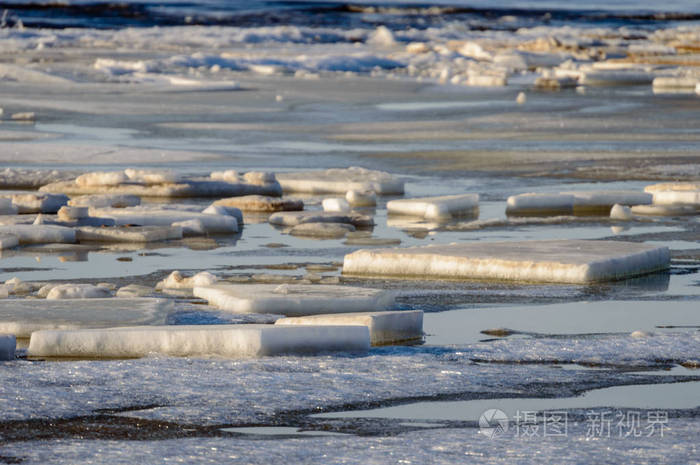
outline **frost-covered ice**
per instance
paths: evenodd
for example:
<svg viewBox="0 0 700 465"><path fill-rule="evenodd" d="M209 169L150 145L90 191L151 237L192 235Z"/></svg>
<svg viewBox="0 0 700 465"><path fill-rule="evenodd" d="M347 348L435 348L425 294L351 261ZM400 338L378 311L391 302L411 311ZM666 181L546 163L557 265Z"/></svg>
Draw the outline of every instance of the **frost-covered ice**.
<svg viewBox="0 0 700 465"><path fill-rule="evenodd" d="M343 273L349 275L365 275L373 277L393 277L447 279L477 279L572 283L580 284L628 278L669 268L670 254L668 248L628 242L576 240L553 240L549 241L525 241L454 244L392 249L362 250L346 255L344 260Z"/></svg>
<svg viewBox="0 0 700 465"><path fill-rule="evenodd" d="M212 205L237 208L244 211L261 212L294 211L304 210L304 204L302 200L288 198L286 197L275 197L255 195L246 195L248 196L233 197L216 200Z"/></svg>
<svg viewBox="0 0 700 465"><path fill-rule="evenodd" d="M416 216L430 220L443 219L465 216L475 216L478 214L479 198L479 194L460 194L456 195L391 200L387 204L387 209L389 214Z"/></svg>
<svg viewBox="0 0 700 465"><path fill-rule="evenodd" d="M404 183L397 177L385 172L370 170L359 167L352 167L345 169L331 169L319 171L284 173L277 174L277 178L285 192L295 192L315 194L345 194L348 190L371 191L379 195L400 195L404 193Z"/></svg>
<svg viewBox="0 0 700 465"><path fill-rule="evenodd" d="M115 227L109 228L84 226L76 229L76 237L79 242L132 242L136 243L160 241L176 239L181 239L183 236L182 228L175 226L145 226Z"/></svg>
<svg viewBox="0 0 700 465"><path fill-rule="evenodd" d="M65 284L55 285L50 284L51 287L46 296L46 300L73 299L85 299L104 298L112 296L110 290L104 287L87 284Z"/></svg>
<svg viewBox="0 0 700 465"><path fill-rule="evenodd" d="M166 278L156 284L156 289L191 289L200 286L208 286L216 284L218 280L216 276L208 272L200 272L190 277L183 277L179 271L174 271Z"/></svg>
<svg viewBox="0 0 700 465"><path fill-rule="evenodd" d="M0 332L10 333L20 338L28 338L34 331L50 329L102 328L120 326L164 324L168 315L173 309L173 301L162 299L134 298L103 298L99 299L75 299L51 300L21 299L5 300L0 308Z"/></svg>
<svg viewBox="0 0 700 465"><path fill-rule="evenodd" d="M209 304L220 309L236 313L256 313L279 314L289 316L303 316L319 314L362 312L389 310L394 303L394 293L389 291L354 287L348 286L283 284L279 285L262 284L250 285L223 284L214 286L196 287L192 290L195 296L207 300Z"/></svg>
<svg viewBox="0 0 700 465"><path fill-rule="evenodd" d="M340 223L349 224L359 228L372 226L374 224L373 219L369 216L351 212L343 213L315 211L295 211L291 212L277 212L272 214L269 218L270 224L281 226L295 226L307 223Z"/></svg>
<svg viewBox="0 0 700 465"><path fill-rule="evenodd" d="M629 206L634 205L646 205L652 203L652 196L648 193L636 191L570 191L572 192L548 193L529 193L516 195L508 197L506 212L512 215L539 215L586 214L599 213L608 215L613 205L618 204Z"/></svg>
<svg viewBox="0 0 700 465"><path fill-rule="evenodd" d="M371 344L375 346L390 344L406 341L414 341L423 337L423 311L417 310L413 311L392 311L318 315L277 319L274 325L327 325L336 326L340 325L367 326L370 332Z"/></svg>
<svg viewBox="0 0 700 465"><path fill-rule="evenodd" d="M147 206L119 208L90 208L90 216L111 219L119 225L160 226L170 226L176 223L194 220L200 221L206 233L217 234L223 234L234 233L238 231L238 223L235 217L228 215L212 214L189 211Z"/></svg>
<svg viewBox="0 0 700 465"><path fill-rule="evenodd" d="M76 233L74 229L62 226L38 224L29 225L23 224L17 224L15 225L0 225L0 234L6 235L9 234L17 237L20 244L62 243L76 243Z"/></svg>
<svg viewBox="0 0 700 465"><path fill-rule="evenodd" d="M107 358L136 358L155 353L173 356L192 357L203 356L246 357L333 352L365 352L370 348L369 329L363 326L298 326L246 325L227 325L160 326L73 330L46 330L32 333L27 355L34 357Z"/></svg>
<svg viewBox="0 0 700 465"><path fill-rule="evenodd" d="M131 195L85 195L72 197L68 202L68 206L102 208L106 207L111 208L120 208L136 206L140 205L141 201L140 197Z"/></svg>
<svg viewBox="0 0 700 465"><path fill-rule="evenodd" d="M16 339L15 335L11 334L0 334L0 361L14 360L15 356L16 344Z"/></svg>
<svg viewBox="0 0 700 465"><path fill-rule="evenodd" d="M700 206L700 183L696 182L687 182L685 183L662 183L646 186L645 191L653 195L653 203L661 205L681 205L686 204L696 206Z"/></svg>

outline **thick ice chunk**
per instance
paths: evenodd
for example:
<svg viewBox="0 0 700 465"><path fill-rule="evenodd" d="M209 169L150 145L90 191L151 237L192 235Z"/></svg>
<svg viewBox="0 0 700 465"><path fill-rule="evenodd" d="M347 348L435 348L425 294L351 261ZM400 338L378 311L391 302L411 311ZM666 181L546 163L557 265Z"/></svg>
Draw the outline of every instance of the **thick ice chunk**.
<svg viewBox="0 0 700 465"><path fill-rule="evenodd" d="M221 285L193 288L194 296L207 300L209 304L220 309L236 313L257 313L280 314L288 316L302 316L318 314L362 312L388 310L394 303L394 295L391 291L344 286L320 285L295 285L291 284L273 285L264 284L248 285L222 284Z"/></svg>
<svg viewBox="0 0 700 465"><path fill-rule="evenodd" d="M141 170L130 168L124 171L124 173L130 182L132 182L149 185L156 184L170 184L178 182L181 177L171 170Z"/></svg>
<svg viewBox="0 0 700 465"><path fill-rule="evenodd" d="M173 356L193 357L210 356L235 357L248 357L331 352L366 352L370 347L369 329L362 326L287 326L238 324L232 325L156 326L83 330L39 331L32 334L27 354L32 357L111 358L133 358L155 353Z"/></svg>
<svg viewBox="0 0 700 465"><path fill-rule="evenodd" d="M153 293L154 289L150 287L136 284L129 284L118 289L115 295L119 298L125 298L144 297L149 295Z"/></svg>
<svg viewBox="0 0 700 465"><path fill-rule="evenodd" d="M462 194L456 195L416 198L394 200L387 202L387 209L389 214L416 216L431 220L438 219L448 219L453 217L468 216L473 216L478 213L479 198L479 194Z"/></svg>
<svg viewBox="0 0 700 465"><path fill-rule="evenodd" d="M304 202L298 199L284 198L256 195L245 196L226 198L215 201L212 205L237 208L244 211L261 212L294 211L299 211L304 209Z"/></svg>
<svg viewBox="0 0 700 465"><path fill-rule="evenodd" d="M299 325L338 326L342 325L359 326L365 326L369 328L371 344L375 346L420 339L423 337L423 311L418 310L414 311L396 311L317 315L300 317L282 318L276 321L274 325Z"/></svg>
<svg viewBox="0 0 700 465"><path fill-rule="evenodd" d="M696 85L700 82L700 77L686 76L661 76L654 78L652 84L654 88L666 88L687 89L690 91L694 90Z"/></svg>
<svg viewBox="0 0 700 465"><path fill-rule="evenodd" d="M614 220L621 220L625 221L633 219L633 215L630 207L618 204L614 204L610 211L610 218Z"/></svg>
<svg viewBox="0 0 700 465"><path fill-rule="evenodd" d="M241 210L237 208L231 207L227 207L213 204L202 210L202 214L219 215L230 216L235 217L239 225L243 224L243 215Z"/></svg>
<svg viewBox="0 0 700 465"><path fill-rule="evenodd" d="M341 223L350 224L356 227L371 227L374 223L371 217L354 213L340 213L313 211L301 211L299 212L279 212L272 214L269 218L269 223L281 226L294 226L306 223Z"/></svg>
<svg viewBox="0 0 700 465"><path fill-rule="evenodd" d="M15 247L19 244L19 240L16 235L8 234L0 234L0 250L7 249Z"/></svg>
<svg viewBox="0 0 700 465"><path fill-rule="evenodd" d="M0 332L13 334L19 338L28 338L32 332L45 329L63 329L96 328L136 325L162 325L173 308L172 300L145 298L103 298L101 299L72 299L59 300L15 299L3 301L0 311Z"/></svg>
<svg viewBox="0 0 700 465"><path fill-rule="evenodd" d="M191 289L198 286L208 286L213 285L219 280L216 276L208 272L200 272L191 277L184 278L179 271L173 271L167 278L157 283L156 289Z"/></svg>
<svg viewBox="0 0 700 465"><path fill-rule="evenodd" d="M0 334L0 361L14 360L15 356L16 344L16 336L9 334Z"/></svg>
<svg viewBox="0 0 700 465"><path fill-rule="evenodd" d="M228 215L221 215L171 209L161 209L148 206L126 208L90 208L90 216L113 219L119 225L125 225L134 224L142 226L170 226L175 223L193 220L200 220L207 233L218 234L234 233L238 231L238 223L235 217Z"/></svg>
<svg viewBox="0 0 700 465"><path fill-rule="evenodd" d="M124 172L118 171L111 172L96 172L86 173L77 177L74 182L78 186L86 187L97 186L116 186L127 182L128 178Z"/></svg>
<svg viewBox="0 0 700 465"><path fill-rule="evenodd" d="M349 275L363 275L377 277L409 277L443 279L476 279L571 283L578 284L623 279L669 268L670 256L668 248L636 243L615 241L565 240L545 241L481 242L420 247L368 250L360 250L345 256L343 273Z"/></svg>
<svg viewBox="0 0 700 465"><path fill-rule="evenodd" d="M110 290L104 287L87 284L62 284L51 288L46 297L47 300L69 299L82 299L105 298L112 296Z"/></svg>
<svg viewBox="0 0 700 465"><path fill-rule="evenodd" d="M79 242L132 242L136 243L162 241L176 239L182 239L183 235L182 228L174 226L148 226L126 227L109 227L108 228L83 226L76 229L76 237Z"/></svg>
<svg viewBox="0 0 700 465"><path fill-rule="evenodd" d="M0 226L0 235L13 235L17 237L20 244L60 243L76 243L76 234L74 229L61 226L38 224L29 225L19 224L14 225L6 225Z"/></svg>
<svg viewBox="0 0 700 465"><path fill-rule="evenodd" d="M400 195L404 193L404 183L396 177L386 172L370 170L359 167L352 167L345 169L336 169L278 174L277 178L285 192L299 192L315 194L327 194L331 193L344 194L349 190L370 191L380 195Z"/></svg>
<svg viewBox="0 0 700 465"><path fill-rule="evenodd" d="M330 239L337 239L342 238L349 232L355 231L355 227L353 225L344 223L331 223L316 222L312 223L303 223L292 227L289 231L290 234L296 236L317 238Z"/></svg>
<svg viewBox="0 0 700 465"><path fill-rule="evenodd" d="M63 206L67 204L68 200L67 196L60 194L37 194L31 193L29 194L18 194L12 195L12 202L20 214L37 213L55 213Z"/></svg>
<svg viewBox="0 0 700 465"><path fill-rule="evenodd" d="M323 210L326 212L344 213L350 211L350 206L348 202L343 198L327 198L322 200L322 204Z"/></svg>
<svg viewBox="0 0 700 465"><path fill-rule="evenodd" d="M106 194L102 195L86 195L74 197L68 202L68 205L78 207L82 206L100 208L108 207L115 208L122 208L136 206L140 205L141 201L140 197L132 195L110 195Z"/></svg>
<svg viewBox="0 0 700 465"><path fill-rule="evenodd" d="M75 175L71 173L54 170L44 170L24 169L6 168L0 172L0 189L35 189L47 184L64 180L72 179Z"/></svg>
<svg viewBox="0 0 700 465"><path fill-rule="evenodd" d="M683 183L662 183L646 186L645 191L653 195L653 203L661 205L691 205L700 206L700 182L687 182Z"/></svg>
<svg viewBox="0 0 700 465"><path fill-rule="evenodd" d="M89 217L89 211L88 207L84 207L62 206L58 211L57 215L59 220L68 222L83 219Z"/></svg>
<svg viewBox="0 0 700 465"><path fill-rule="evenodd" d="M510 215L548 215L577 214L581 215L590 214L601 214L608 215L612 206L616 204L625 205L642 205L651 204L652 196L648 193L637 191L570 191L551 194L547 193L529 193L510 196L507 200L506 213Z"/></svg>
<svg viewBox="0 0 700 465"><path fill-rule="evenodd" d="M350 190L346 192L345 199L351 206L356 207L371 207L376 206L377 201L376 198L376 194L372 191L366 191Z"/></svg>

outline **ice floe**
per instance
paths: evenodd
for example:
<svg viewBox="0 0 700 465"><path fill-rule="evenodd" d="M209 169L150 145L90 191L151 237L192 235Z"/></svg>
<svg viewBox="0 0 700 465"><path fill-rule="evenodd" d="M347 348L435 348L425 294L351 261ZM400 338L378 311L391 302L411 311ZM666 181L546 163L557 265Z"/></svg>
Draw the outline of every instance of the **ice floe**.
<svg viewBox="0 0 700 465"><path fill-rule="evenodd" d="M371 344L375 346L410 341L420 340L423 336L423 312L418 310L412 311L396 311L317 315L298 317L290 317L278 319L274 325L303 325L338 326L342 325L365 326L369 328Z"/></svg>
<svg viewBox="0 0 700 465"><path fill-rule="evenodd" d="M119 298L131 298L144 297L149 295L153 293L154 289L150 287L136 284L130 284L120 288L116 290L115 296Z"/></svg>
<svg viewBox="0 0 700 465"><path fill-rule="evenodd" d="M296 211L294 212L277 212L272 214L269 218L270 224L281 226L296 226L305 223L340 223L349 224L359 228L373 227L374 223L372 217L351 212L347 213L321 212L319 211Z"/></svg>
<svg viewBox="0 0 700 465"><path fill-rule="evenodd" d="M12 195L12 202L17 209L19 214L38 213L56 213L62 206L66 205L69 200L67 196L59 194L37 194L32 193L28 194L18 194Z"/></svg>
<svg viewBox="0 0 700 465"><path fill-rule="evenodd" d="M687 205L700 206L700 182L685 182L683 183L662 183L650 185L645 187L645 191L653 196L653 203L661 205Z"/></svg>
<svg viewBox="0 0 700 465"><path fill-rule="evenodd" d="M294 226L289 229L289 234L296 236L324 239L339 239L344 237L349 232L355 231L355 227L351 224L343 223L310 222L308 223L302 223Z"/></svg>
<svg viewBox="0 0 700 465"><path fill-rule="evenodd" d="M122 208L136 206L140 205L141 201L140 197L133 195L90 195L78 196L71 198L68 202L68 206L83 207L89 207L102 208L106 207L113 208Z"/></svg>
<svg viewBox="0 0 700 465"><path fill-rule="evenodd" d="M167 208L163 208L159 206L139 206L124 208L90 208L90 215L94 217L113 219L119 225L160 226L170 226L176 223L193 220L200 221L206 233L215 234L221 234L234 233L238 231L238 222L235 217L228 215L212 214Z"/></svg>
<svg viewBox="0 0 700 465"><path fill-rule="evenodd" d="M74 229L62 226L39 224L28 225L24 224L17 224L15 225L0 225L0 234L6 235L9 234L17 237L20 244L62 243L76 243L76 233Z"/></svg>
<svg viewBox="0 0 700 465"><path fill-rule="evenodd" d="M431 220L449 219L454 217L469 216L478 216L479 194L460 194L456 195L391 200L387 204L387 209L389 214L416 216Z"/></svg>
<svg viewBox="0 0 700 465"><path fill-rule="evenodd" d="M592 214L600 214L609 215L611 207L616 204L627 205L646 205L652 203L652 195L647 193L636 191L570 191L572 192L548 193L526 193L508 197L507 202L506 213L510 215L558 215L577 214L581 215Z"/></svg>
<svg viewBox="0 0 700 465"><path fill-rule="evenodd" d="M324 212L339 213L344 213L350 211L350 206L348 202L343 198L325 198L322 202L322 207Z"/></svg>
<svg viewBox="0 0 700 465"><path fill-rule="evenodd" d="M140 298L99 298L91 299L36 300L20 299L5 300L0 308L0 332L13 334L19 338L28 338L34 331L50 329L102 328L135 325L152 325L165 324L166 319L173 309L173 301L164 299Z"/></svg>
<svg viewBox="0 0 700 465"><path fill-rule="evenodd" d="M193 288L193 294L208 301L210 305L220 309L236 313L259 313L280 314L288 316L302 316L318 314L361 312L388 310L394 303L394 293L389 291L345 286L319 285L298 285L292 284L270 285L260 284L248 285L223 284L214 286L198 287Z"/></svg>
<svg viewBox="0 0 700 465"><path fill-rule="evenodd" d="M237 208L244 211L259 212L294 211L299 211L304 209L304 202L301 200L282 197L283 198L257 195L248 195L246 196L233 197L216 200L212 205Z"/></svg>
<svg viewBox="0 0 700 465"><path fill-rule="evenodd" d="M83 299L106 298L111 296L110 290L104 287L88 284L62 284L58 285L46 285L51 287L46 296L46 300L71 299Z"/></svg>
<svg viewBox="0 0 700 465"><path fill-rule="evenodd" d="M315 194L345 194L348 190L371 191L379 195L400 195L404 193L404 183L397 177L385 172L370 170L359 167L352 167L344 169L332 169L317 171L282 173L277 174L277 179L285 192L295 192Z"/></svg>
<svg viewBox="0 0 700 465"><path fill-rule="evenodd" d="M11 334L0 334L0 361L15 360L16 341L16 337Z"/></svg>
<svg viewBox="0 0 700 465"><path fill-rule="evenodd" d="M47 184L70 179L76 176L70 172L66 172L55 170L33 169L26 169L6 168L0 171L0 186L4 189L35 189Z"/></svg>
<svg viewBox="0 0 700 465"><path fill-rule="evenodd" d="M614 220L622 220L624 221L631 220L634 218L630 207L618 204L614 204L610 211L610 218Z"/></svg>
<svg viewBox="0 0 700 465"><path fill-rule="evenodd" d="M669 268L670 254L668 248L630 242L575 240L540 241L524 241L456 244L419 247L371 250L362 250L346 255L344 260L343 273L349 275L364 275L374 277L402 277L409 278L514 280L519 281L573 283L579 284L627 278Z"/></svg>
<svg viewBox="0 0 700 465"><path fill-rule="evenodd" d="M371 207L376 206L377 201L375 191L368 191L348 190L345 196L345 200L353 207Z"/></svg>
<svg viewBox="0 0 700 465"><path fill-rule="evenodd" d="M289 354L309 354L329 352L365 352L370 348L369 329L363 326L296 326L250 325L227 325L161 326L74 330L45 330L32 333L28 351L29 357L112 358L136 358L155 353L173 356L194 357L210 356L233 357L253 357Z"/></svg>
<svg viewBox="0 0 700 465"><path fill-rule="evenodd" d="M114 227L94 227L85 226L76 228L76 237L79 242L131 242L135 243L150 242L178 239L183 238L183 231L181 227L175 226L148 226Z"/></svg>

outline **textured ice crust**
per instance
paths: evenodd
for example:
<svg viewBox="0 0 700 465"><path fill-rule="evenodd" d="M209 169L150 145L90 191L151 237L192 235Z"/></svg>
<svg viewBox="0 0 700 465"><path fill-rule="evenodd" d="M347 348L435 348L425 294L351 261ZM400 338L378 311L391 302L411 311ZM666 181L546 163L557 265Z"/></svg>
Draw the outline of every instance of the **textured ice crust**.
<svg viewBox="0 0 700 465"><path fill-rule="evenodd" d="M30 357L110 358L136 358L155 353L173 356L191 357L204 356L244 357L331 352L364 352L370 348L369 329L363 326L301 326L247 325L228 325L158 326L78 330L46 330L32 333L28 351Z"/></svg>
<svg viewBox="0 0 700 465"><path fill-rule="evenodd" d="M301 317L282 318L276 321L274 325L315 325L326 326L343 325L364 326L369 327L371 343L375 346L420 339L423 337L423 311L396 311L317 315Z"/></svg>
<svg viewBox="0 0 700 465"><path fill-rule="evenodd" d="M456 244L393 249L359 250L344 257L343 273L349 275L363 275L379 277L413 277L459 279L480 279L583 284L603 281L623 279L669 268L670 254L668 248L636 243L615 241L563 240L548 241L524 241Z"/></svg>
<svg viewBox="0 0 700 465"><path fill-rule="evenodd" d="M289 316L302 316L318 314L361 312L388 310L394 303L394 293L389 291L346 286L316 285L268 285L264 284L250 285L238 285L231 284L193 288L194 295L207 300L209 304L220 309L236 313L256 313L279 314Z"/></svg>
<svg viewBox="0 0 700 465"><path fill-rule="evenodd" d="M173 301L162 299L137 298L131 299L97 298L93 299L31 300L4 300L0 309L0 332L13 334L20 338L28 338L33 331L52 329L101 328L118 326L164 324L168 315L173 309Z"/></svg>
<svg viewBox="0 0 700 465"><path fill-rule="evenodd" d="M448 219L453 217L468 216L474 216L478 214L479 198L479 194L461 194L457 195L391 200L387 204L387 209L389 214L405 215L422 217L426 219Z"/></svg>
<svg viewBox="0 0 700 465"><path fill-rule="evenodd" d="M285 192L296 192L316 194L345 194L348 190L371 191L379 195L400 195L404 193L404 183L396 177L386 172L370 170L358 167L351 167L346 169L331 169L320 171L281 173L277 175L277 179Z"/></svg>

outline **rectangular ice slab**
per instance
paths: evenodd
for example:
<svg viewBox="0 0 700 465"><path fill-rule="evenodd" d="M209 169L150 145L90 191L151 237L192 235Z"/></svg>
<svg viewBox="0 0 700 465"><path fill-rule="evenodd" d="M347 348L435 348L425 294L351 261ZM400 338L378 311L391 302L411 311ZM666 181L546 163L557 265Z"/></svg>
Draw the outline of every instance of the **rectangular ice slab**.
<svg viewBox="0 0 700 465"><path fill-rule="evenodd" d="M567 240L546 241L481 242L420 247L368 250L360 250L345 256L343 270L345 275L364 275L380 277L403 277L504 280L582 284L627 278L669 268L670 256L668 248L636 243L615 241Z"/></svg>
<svg viewBox="0 0 700 465"><path fill-rule="evenodd" d="M689 205L700 206L700 182L683 182L671 183L662 183L646 186L645 191L653 195L653 203L661 205Z"/></svg>
<svg viewBox="0 0 700 465"><path fill-rule="evenodd" d="M599 214L608 215L612 206L616 204L627 205L646 205L652 202L651 194L639 191L572 191L556 193L528 193L511 196L507 199L506 213L510 215L557 215L576 214L580 215L593 214Z"/></svg>
<svg viewBox="0 0 700 465"><path fill-rule="evenodd" d="M423 338L423 311L418 310L414 311L399 311L329 314L308 316L302 317L282 318L276 321L274 325L303 325L334 326L338 325L365 326L369 328L371 344L375 346L419 339Z"/></svg>
<svg viewBox="0 0 700 465"><path fill-rule="evenodd" d="M66 227L54 225L47 225L41 224L37 225L18 224L14 225L6 225L0 226L0 234L16 236L20 244L62 243L76 243L76 234L74 229Z"/></svg>
<svg viewBox="0 0 700 465"><path fill-rule="evenodd" d="M352 167L345 169L335 169L277 174L277 178L284 192L296 192L316 194L345 194L348 190L371 191L381 195L400 195L404 193L404 183L396 177L386 172L370 170L359 167Z"/></svg>
<svg viewBox="0 0 700 465"><path fill-rule="evenodd" d="M454 195L406 199L392 200L387 203L387 209L389 214L417 216L429 219L448 219L452 217L469 216L475 215L478 211L479 199L479 194L464 194L460 195Z"/></svg>
<svg viewBox="0 0 700 465"><path fill-rule="evenodd" d="M389 291L346 286L316 285L269 285L265 284L249 285L223 284L219 285L193 288L193 294L208 301L212 305L223 310L239 313L256 313L279 314L290 316L302 316L318 314L362 312L386 310L392 306L395 298L394 293Z"/></svg>
<svg viewBox="0 0 700 465"><path fill-rule="evenodd" d="M32 334L28 350L29 357L113 358L138 358L153 353L175 356L191 357L204 356L247 357L344 351L349 352L366 352L370 346L369 329L361 326L303 326L241 325L206 325L135 327L92 330L39 331Z"/></svg>
<svg viewBox="0 0 700 465"><path fill-rule="evenodd" d="M82 227L78 228L76 234L77 240L80 242L92 241L97 242L132 242L136 243L145 242L151 242L178 239L183 239L182 228L169 226L145 226L141 227L114 227L110 228Z"/></svg>
<svg viewBox="0 0 700 465"><path fill-rule="evenodd" d="M14 360L15 356L16 344L16 339L14 335L6 334L0 334L0 361Z"/></svg>
<svg viewBox="0 0 700 465"><path fill-rule="evenodd" d="M126 208L90 208L90 216L112 219L119 225L135 224L141 226L170 226L177 223L195 220L199 221L201 229L206 233L219 234L233 233L238 231L238 221L232 216L171 209L160 209L143 206Z"/></svg>
<svg viewBox="0 0 700 465"><path fill-rule="evenodd" d="M95 299L74 299L54 300L20 299L3 300L0 306L0 333L9 333L21 338L28 338L34 331L52 329L100 328L119 326L164 324L173 307L172 301L164 299L136 298L97 298Z"/></svg>

